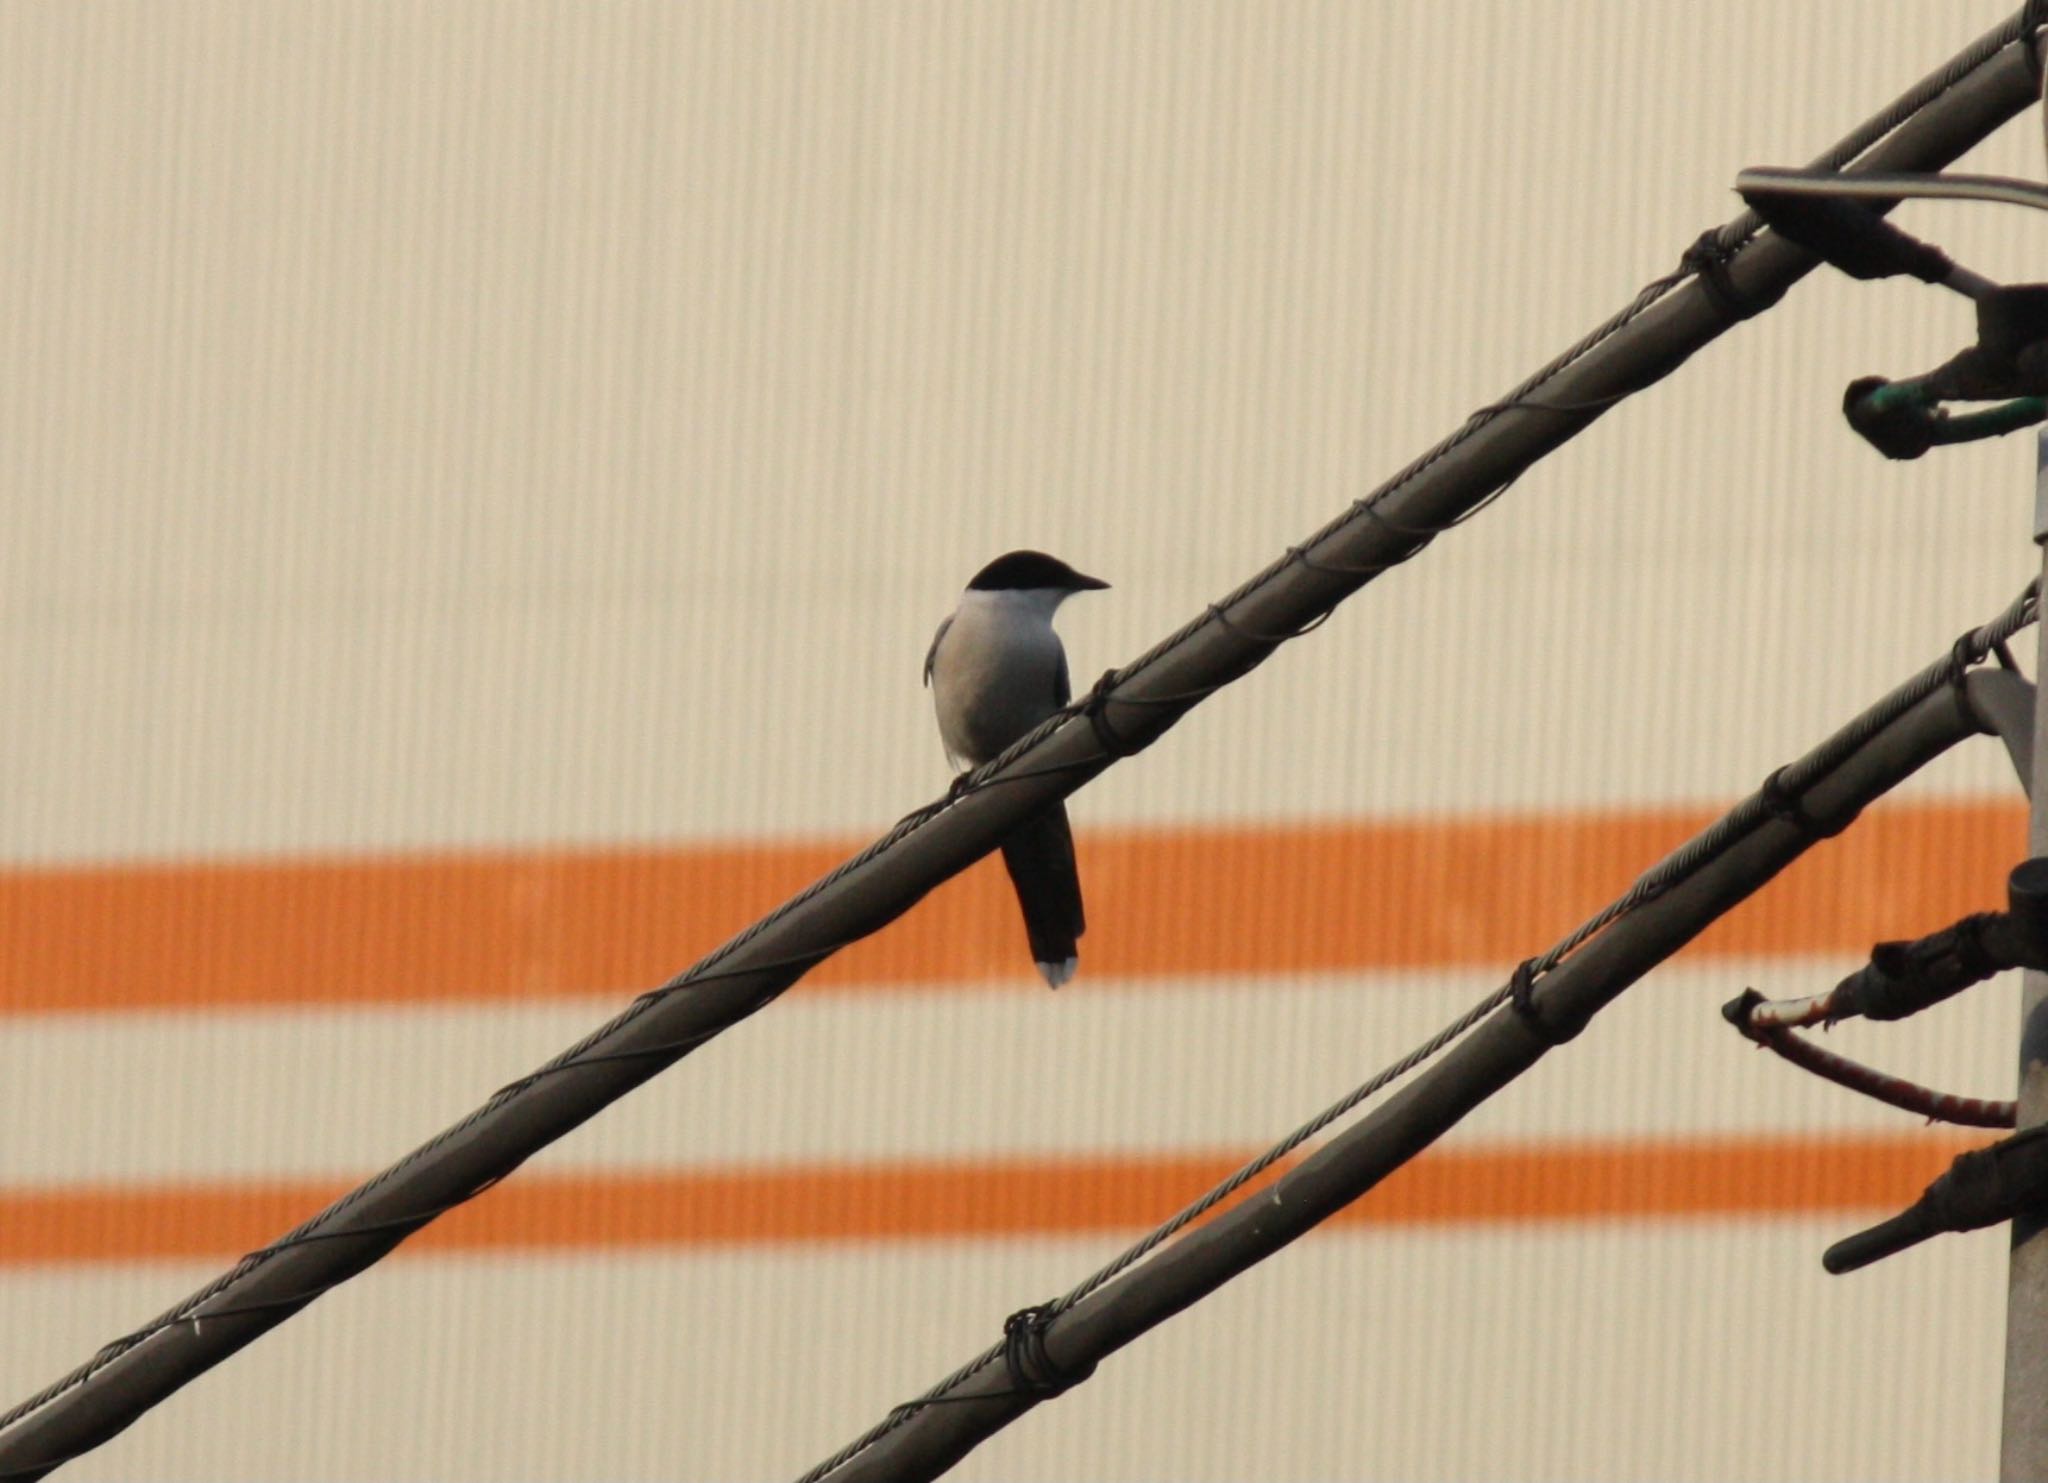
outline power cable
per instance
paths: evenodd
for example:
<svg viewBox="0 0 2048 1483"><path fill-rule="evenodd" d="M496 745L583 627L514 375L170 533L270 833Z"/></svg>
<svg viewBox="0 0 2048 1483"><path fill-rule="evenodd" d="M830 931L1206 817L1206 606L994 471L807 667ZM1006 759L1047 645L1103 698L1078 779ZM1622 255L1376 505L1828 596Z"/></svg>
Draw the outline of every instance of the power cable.
<svg viewBox="0 0 2048 1483"><path fill-rule="evenodd" d="M1371 578L1412 557L1618 400L1661 379L1695 350L1775 299L1816 264L1812 254L1769 236L1752 241L1758 223L1749 213L1701 239L1680 270L1661 279L1504 399L1523 414L1507 426L1500 406L1481 412L1362 501L1135 661L810 887L429 1142L0 1417L0 1479L36 1478L115 1435L177 1389L394 1248L405 1236L502 1179L538 1151L712 1037L758 1010L823 958L894 920L936 885L992 849L1021 820L1160 736L1200 699L1251 670ZM1890 132L1869 163L1872 168L1932 168L1948 162L2036 99L2040 82L2027 48L2004 49L2021 33L2018 20L1989 34L1821 157L1844 162ZM1698 293L1676 292L1689 276L1701 276ZM1550 406L1523 399L1548 387Z"/></svg>
<svg viewBox="0 0 2048 1483"><path fill-rule="evenodd" d="M1548 1020L1534 996L1536 983L1594 937L1695 877L1768 823L1788 824L1810 844L1841 831L1853 813L1818 821L1804 814L1802 798L1814 785L1931 696L1960 686L1968 670L1991 655L2015 633L2038 620L2038 580L1991 622L1960 637L1948 655L1879 700L1813 752L1773 772L1755 793L1643 874L1625 892L1541 954L1519 964L1509 979L1427 1040L1374 1075L1258 1155L1052 1303L1034 1309L1041 1330L1104 1287L1388 1085L1469 1032L1506 1005L1514 1004L1519 1019L1547 1046L1576 1035L1579 1025ZM797 1483L819 1483L906 1424L927 1406L991 1400L989 1390L956 1399L951 1393L1006 1355L1000 1343L975 1357L921 1396L897 1406L867 1432L801 1476ZM1976 720L1974 711L1959 701L1958 710Z"/></svg>

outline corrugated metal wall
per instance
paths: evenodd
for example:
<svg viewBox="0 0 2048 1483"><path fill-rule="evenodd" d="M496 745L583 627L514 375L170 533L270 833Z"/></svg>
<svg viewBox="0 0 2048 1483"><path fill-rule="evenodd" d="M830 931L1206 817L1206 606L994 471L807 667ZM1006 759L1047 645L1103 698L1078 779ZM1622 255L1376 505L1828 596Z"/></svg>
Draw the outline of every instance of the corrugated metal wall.
<svg viewBox="0 0 2048 1483"><path fill-rule="evenodd" d="M0 1402L35 1388L532 1066L935 791L946 777L916 667L961 581L997 551L1042 545L1117 584L1062 615L1077 678L1133 655L1584 331L1732 210L1738 166L1802 161L2004 14L2000 5L1226 4L85 3L0 7L0 964ZM993 1339L1007 1312L1067 1287L1209 1179L1452 1016L1711 813L2007 601L2028 576L2028 450L2013 442L1886 466L1834 412L1850 376L1930 366L1969 332L1962 308L1919 287L1816 280L1524 478L1505 499L1075 803L1093 927L1072 989L1037 988L996 867L985 865L374 1273L335 1293L72 1471L76 1477L763 1477L794 1474ZM2024 833L2004 759L1990 743L1954 755L1638 992L1365 1210L1182 1317L972 1458L962 1478L1923 1477L1993 1468L2004 1258L1996 1235L1951 1240L1847 1281L1820 1275L1821 1246L1916 1191L1955 1141L1797 1080L1729 1035L1715 1008L1743 986L1810 993L1889 937L1992 903ZM1842 1041L1961 1090L2007 1087L2013 992L2001 986L1917 1025ZM2024 213L1955 206L1903 214L1985 272L2038 276L2044 241ZM2039 176L2039 130L2024 124L1973 163Z"/></svg>

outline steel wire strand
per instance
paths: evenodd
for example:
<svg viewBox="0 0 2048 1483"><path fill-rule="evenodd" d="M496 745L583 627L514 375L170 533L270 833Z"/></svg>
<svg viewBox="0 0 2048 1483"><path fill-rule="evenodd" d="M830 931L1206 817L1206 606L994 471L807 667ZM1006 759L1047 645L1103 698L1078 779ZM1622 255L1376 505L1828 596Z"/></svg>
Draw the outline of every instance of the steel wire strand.
<svg viewBox="0 0 2048 1483"><path fill-rule="evenodd" d="M194 1311L284 1249L329 1237L324 1228L414 1163L484 1120L533 1082L592 1063L583 1057L670 994L714 980L763 972L776 963L721 970L718 965L851 872L868 864L967 792L1017 776L996 777L1082 711L1079 703L1056 714L988 763L957 781L966 786L907 815L885 835L722 945L686 972L635 999L625 1010L530 1075L505 1087L468 1115L267 1246L250 1253L223 1274L147 1324L103 1347L88 1361L0 1415L0 1433L91 1378L98 1370L158 1332L203 1316ZM1497 417L1519 410L1574 415L1596 413L1633 393L1633 389L1575 404L1547 403L1530 395L1632 322L1673 289L1745 244L1764 224L1748 210L1702 237L1678 268L1644 286L1630 303L1521 383L1507 398L1474 411L1461 426L1335 519L1113 676L1119 684L1139 676L1210 623L1230 622L1223 614L1279 579L1290 565L1341 572L1310 557L1310 550L1347 531L1357 519L1370 519L1415 538L1415 545L1393 560L1356 573L1373 576L1416 555L1428 543L1499 497L1520 472L1501 481L1472 509L1439 526L1403 528L1376 507ZM1981 38L1816 159L1815 168L1838 168L1857 157L2021 36L2032 33L2035 0L2025 10ZM1461 1031L1416 1052L1401 1074L1446 1045ZM1095 766L1089 762L1048 768L1028 777ZM627 1058L652 1058L669 1046L626 1053ZM1086 1284L1058 1306L1063 1308L1093 1288ZM432 1219L450 1206L436 1206L412 1227ZM838 948L787 961L817 961ZM1158 703L1136 696L1116 703L1138 705ZM1002 1352L999 1346L963 1376ZM864 1448L864 1441L829 1466ZM1712 259L1700 251L1711 243Z"/></svg>
<svg viewBox="0 0 2048 1483"><path fill-rule="evenodd" d="M1676 269L1644 285L1629 303L1524 380L1504 398L1474 410L1461 425L1331 521L1113 675L1119 684L1135 679L1210 624L1231 625L1226 613L1283 576L1290 565L1341 575L1376 576L1413 557L1436 536L1457 527L1495 502L1526 470L1509 475L1458 517L1435 526L1402 526L1378 507L1501 415L1517 411L1539 411L1567 415L1597 415L1642 389L1637 386L1573 402L1549 401L1533 393L1614 336L1676 288L1705 270L1709 259L1725 259L1761 232L1766 224L1757 212L1747 208L1728 222L1701 235ZM1808 169L1838 169L1850 163L2017 40L2039 28L2035 8L2048 9L2048 0L2028 0L2028 6L1978 39L1814 159ZM1344 535L1360 519L1373 520L1417 543L1395 560L1364 567L1342 567L1320 562L1309 554L1316 548ZM1057 713L962 781L977 786L1041 743L1081 709L1083 701ZM1163 700L1119 699L1125 705L1161 704Z"/></svg>
<svg viewBox="0 0 2048 1483"><path fill-rule="evenodd" d="M1619 332L1680 285L1726 259L1761 232L1766 224L1755 210L1747 208L1726 223L1702 234L1686 252L1678 268L1644 285L1628 304L1522 382L1503 399L1474 410L1461 425L1304 542L1247 581L1215 607L1230 608L1264 588L1307 551L1343 534L1359 518L1388 518L1376 507L1499 417L1515 411L1547 412L1565 415L1596 415L1642 388L1632 388L1571 403L1549 402L1534 395L1546 384ZM1990 30L1809 163L1810 169L1839 169L1854 160L2015 41L2033 34L2040 24L2034 12L2044 0L2031 0L2009 20ZM1213 620L1213 608L1190 621L1123 670L1119 679L1133 679ZM1442 526L1411 530L1421 546L1460 520ZM1484 500L1490 504L1518 474L1502 482Z"/></svg>
<svg viewBox="0 0 2048 1483"><path fill-rule="evenodd" d="M300 1242L423 1155L493 1113L502 1102L536 1080L590 1063L585 1054L671 993L712 980L823 959L829 952L809 954L782 964L755 964L723 974L716 966L812 898L894 846L900 839L962 796L996 783L1027 780L1093 765L1089 762L1033 770L1013 768L1010 763L1034 750L1081 711L1079 702L1054 714L986 764L964 775L952 793L906 816L886 834L722 945L694 968L634 1000L624 1011L529 1076L508 1085L462 1120L244 1262L159 1319L110 1346L75 1375L81 1380L105 1360L174 1321L277 1251ZM1137 677L1209 623L1219 623L1248 640L1274 646L1312 631L1332 614L1330 608L1290 634L1264 635L1248 632L1228 616L1228 610L1254 595L1296 561L1316 571L1346 571L1316 561L1307 553L1361 518L1373 519L1418 543L1398 560L1353 571L1377 575L1418 553L1431 539L1488 508L1520 475L1510 476L1457 518L1435 527L1403 527L1376 506L1469 437L1495 415L1522 408L1569 412L1604 410L1634 393L1627 390L1573 405L1524 400L1531 392L1607 340L1698 269L1683 267L1647 285L1627 306L1524 381L1505 401L1479 409L1465 424L1335 520L1115 674L1119 683ZM1915 102L1910 94L1888 111L1898 117L1869 133L1873 142L2011 41L1986 38L1943 74L1947 79ZM76 1381L68 1377L0 1416L0 1432ZM1158 705L1191 702L1214 692L1212 688L1162 697L1119 699L1119 705ZM1762 224L1749 213L1719 230L1724 234L1743 226L1733 245L1747 240ZM1829 153L1851 159L1867 144L1845 151L1846 142Z"/></svg>
<svg viewBox="0 0 2048 1483"><path fill-rule="evenodd" d="M176 1325L315 1299L345 1278L251 1307L199 1312L207 1303L282 1252L311 1243L391 1232L410 1234L508 1176L525 1157L500 1170L491 1180L452 1201L367 1226L329 1230L357 1204L450 1141L495 1115L502 1106L539 1081L592 1065L686 1054L720 1033L717 1029L680 1041L616 1052L593 1052L668 996L722 979L815 965L847 943L736 968L720 967L734 954L849 874L865 866L959 800L987 788L1103 766L1096 758L1032 768L1014 765L1087 708L1093 697L1085 697L1053 715L989 762L959 777L946 795L906 815L885 834L733 937L685 972L634 999L625 1009L535 1071L501 1088L476 1109L282 1236L247 1254L225 1272L160 1315L104 1346L82 1365L0 1414L0 1433L47 1405L152 1336ZM1376 575L1418 554L1434 537L1490 507L1520 474L1508 477L1457 518L1429 530L1399 526L1361 501L1351 508L1416 541L1395 560L1357 569L1318 562L1307 551L1346 522L1344 517L1309 542L1290 548L1281 559L1126 668L1106 675L1098 691L1127 681L1156 663L1203 626L1213 622L1267 651L1318 629L1334 613L1334 604L1289 633L1269 634L1247 629L1226 612L1297 561L1310 569L1341 575ZM1194 704L1237 676L1215 684L1162 696L1114 697L1114 704L1143 708ZM1470 1026L1461 1026L1425 1048L1392 1074L1403 1074ZM1627 321L1618 315L1608 328L1581 342L1572 359L1620 328ZM20 1475L6 1470L0 1481Z"/></svg>
<svg viewBox="0 0 2048 1483"><path fill-rule="evenodd" d="M1045 1308L1048 1318L1057 1317L1114 1279L1379 1092L1452 1044L1507 1003L1517 990L1517 979L1530 984L1616 921L1691 876L1757 828L1783 816L1785 794L1794 798L1929 696L1960 681L1971 667L2002 652L2009 637L2038 620L2038 578L1992 621L1962 636L1948 653L1878 700L1798 763L1774 771L1766 783L1709 827L1644 872L1626 891L1535 958L1524 961L1510 978L1436 1033L1258 1155ZM797 1483L819 1483L926 1406L948 1402L950 1392L1003 1357L1006 1346L997 1343L920 1396L895 1407L873 1428L801 1476Z"/></svg>

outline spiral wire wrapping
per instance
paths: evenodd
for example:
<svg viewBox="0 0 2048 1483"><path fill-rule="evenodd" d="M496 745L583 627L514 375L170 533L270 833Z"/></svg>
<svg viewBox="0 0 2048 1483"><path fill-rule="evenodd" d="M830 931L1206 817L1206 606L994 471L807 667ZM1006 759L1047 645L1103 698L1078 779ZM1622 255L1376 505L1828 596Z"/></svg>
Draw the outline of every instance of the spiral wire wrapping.
<svg viewBox="0 0 2048 1483"><path fill-rule="evenodd" d="M1979 1098L1933 1089L1864 1064L1817 1045L1797 1034L1786 1021L1760 1023L1730 1015L1738 1030L1760 1048L1767 1049L1792 1064L1844 1088L1931 1121L1979 1128L2010 1129L2017 1124L2016 1102L2009 1100ZM1762 1009L1769 1001L1750 1001L1744 1008ZM1800 1004L1815 1004L1829 996L1819 996Z"/></svg>
<svg viewBox="0 0 2048 1483"><path fill-rule="evenodd" d="M603 1051L599 1047L669 996L707 983L779 970L808 968L844 944L736 967L728 960L783 919L899 843L970 792L1027 778L1100 767L1096 760L1031 768L1014 766L1078 714L1101 732L1103 705L1166 705L1167 697L1108 697L1106 692L1057 713L984 766L962 777L946 796L911 813L865 849L718 948L685 973L635 999L625 1010L539 1069L498 1091L480 1107L271 1244L247 1254L226 1272L152 1321L104 1346L82 1365L0 1415L0 1448L8 1431L158 1332L209 1317L198 1310L283 1250L373 1233L403 1236L506 1176L536 1149L527 1149L455 1199L366 1227L333 1228L363 1199L427 1156L497 1115L506 1102L540 1081L604 1062L659 1062L699 1046L719 1030L658 1045ZM1440 534L1483 510L1514 481L1508 476L1457 518L1436 525L1403 524L1380 505L1501 415L1590 416L1621 399L1625 391L1571 405L1531 396L1680 285L1736 251L1762 228L1761 218L1747 210L1694 244L1677 270L1648 284L1621 310L1523 382L1505 399L1475 411L1459 428L1334 520L1116 674L1119 685L1138 677L1209 624L1222 625L1259 646L1275 646L1298 634L1247 632L1225 613L1280 579L1290 567L1368 578L1411 558ZM1508 993L1505 987L1295 1135L1284 1148L1236 1176L1054 1306L1055 1315L1111 1278L1371 1094L1450 1044L1495 1009ZM1826 169L1846 164L2033 28L2035 0L2029 8L1976 42L1843 139L1815 163ZM1321 562L1312 551L1347 534L1358 521L1372 521L1410 543L1393 559L1369 567ZM1552 951L1550 964L1647 895L1643 883ZM0 1471L0 1479L41 1475L76 1453ZM274 1309L315 1298L354 1271L317 1288L250 1306ZM869 1445L885 1426L807 1475L813 1480ZM1217 687L1212 686L1170 699L1191 704ZM1001 1355L999 1347L946 1385Z"/></svg>
<svg viewBox="0 0 2048 1483"><path fill-rule="evenodd" d="M1926 698L1955 683L1967 669L1999 651L2011 636L2038 619L2038 579L1989 623L1962 636L1948 653L1871 706L1805 759L1775 770L1761 787L1710 827L1644 873L1626 892L1539 955L1518 965L1511 977L1438 1032L1264 1151L1044 1309L1047 1323L1110 1282L1389 1085L1444 1049L1505 1005L1519 1003L1525 1021L1539 1018L1532 994L1539 979L1607 927L1691 876L1761 826L1791 820L1805 789ZM897 1405L876 1426L803 1475L798 1483L817 1483L892 1432L924 1406L947 1402L949 1392L1004 1357L1005 1346L997 1343L914 1400ZM1535 1033L1550 1039L1558 1033L1539 1021Z"/></svg>

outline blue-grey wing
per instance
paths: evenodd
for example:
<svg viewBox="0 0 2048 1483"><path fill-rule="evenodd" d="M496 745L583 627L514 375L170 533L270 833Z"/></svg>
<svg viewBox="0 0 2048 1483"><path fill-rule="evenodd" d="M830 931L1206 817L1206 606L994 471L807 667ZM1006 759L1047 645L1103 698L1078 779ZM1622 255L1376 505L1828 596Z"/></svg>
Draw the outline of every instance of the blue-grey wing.
<svg viewBox="0 0 2048 1483"><path fill-rule="evenodd" d="M931 682L938 648L954 619L949 615L938 627L924 661L923 670L923 682L928 688Z"/></svg>
<svg viewBox="0 0 2048 1483"><path fill-rule="evenodd" d="M1071 701L1071 689L1067 658L1062 647L1059 653L1055 682L1054 702L1056 707L1065 707Z"/></svg>

